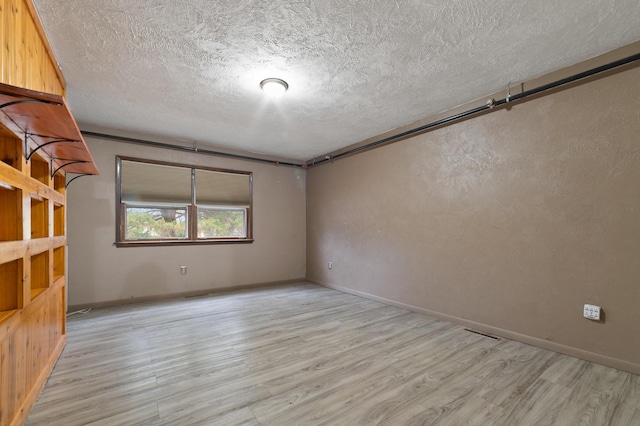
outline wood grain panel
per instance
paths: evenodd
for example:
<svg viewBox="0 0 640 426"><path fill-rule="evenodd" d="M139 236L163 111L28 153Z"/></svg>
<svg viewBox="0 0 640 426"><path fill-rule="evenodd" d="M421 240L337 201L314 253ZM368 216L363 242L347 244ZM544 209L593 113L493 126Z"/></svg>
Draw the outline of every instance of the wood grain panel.
<svg viewBox="0 0 640 426"><path fill-rule="evenodd" d="M11 366L12 370L11 377L11 389L13 393L13 404L14 410L18 410L23 402L26 390L26 352L25 348L26 344L26 330L20 327L10 339L11 345L9 349L11 357Z"/></svg>
<svg viewBox="0 0 640 426"><path fill-rule="evenodd" d="M36 301L6 320L0 329L0 426L23 423L31 407L35 402L64 346L66 339L64 332L64 296L65 286L63 278L44 291Z"/></svg>
<svg viewBox="0 0 640 426"><path fill-rule="evenodd" d="M1 78L3 83L38 91L64 95L64 80L58 66L48 42L44 36L44 31L33 6L29 0L2 0L0 9L2 26L2 52L1 61L2 69Z"/></svg>
<svg viewBox="0 0 640 426"><path fill-rule="evenodd" d="M36 57L46 58L50 61L54 61L51 65L54 70L48 74L55 75L60 88L63 92L66 86L65 78L60 68L57 64L53 50L46 36L44 29L37 12L32 2L25 0L25 4L29 12L29 14L33 22L33 26L37 34L37 38L40 42L34 41L34 45L39 49L36 52ZM38 69L43 69L49 71L46 64L44 65L38 65ZM62 92L58 93L57 91L53 91L50 93L65 94Z"/></svg>
<svg viewBox="0 0 640 426"><path fill-rule="evenodd" d="M0 80L5 82L4 66L5 68L6 58L5 60L6 53L5 42L7 35L4 33L8 32L3 30L0 33ZM0 26L5 27L5 18L7 13L7 0L0 0ZM0 405L0 418L1 416L1 403Z"/></svg>
<svg viewBox="0 0 640 426"><path fill-rule="evenodd" d="M4 0L3 17L2 15L3 39L2 74L2 81L13 85L15 78L13 74L14 66L14 56L16 41L15 43L16 31L14 21L14 17L16 13L15 6L16 0Z"/></svg>
<svg viewBox="0 0 640 426"><path fill-rule="evenodd" d="M0 342L0 425L7 425L13 416L14 409L13 407L14 401L11 390L11 374L12 368L10 350L10 339L5 339Z"/></svg>
<svg viewBox="0 0 640 426"><path fill-rule="evenodd" d="M5 68L7 78L10 78L10 84L23 87L25 83L24 81L23 64L25 63L23 55L24 49L24 41L22 32L24 16L22 8L23 4L22 0L8 0L9 5L7 19L5 22L10 38L6 39L7 56L8 62Z"/></svg>

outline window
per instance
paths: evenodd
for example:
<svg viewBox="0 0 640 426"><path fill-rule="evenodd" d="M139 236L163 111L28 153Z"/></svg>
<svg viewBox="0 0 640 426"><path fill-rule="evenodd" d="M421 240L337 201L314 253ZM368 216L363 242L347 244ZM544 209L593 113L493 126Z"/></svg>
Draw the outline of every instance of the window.
<svg viewBox="0 0 640 426"><path fill-rule="evenodd" d="M116 157L117 193L117 219L116 246L145 245L226 243L235 242L252 242L251 232L252 174L248 172L203 168L122 157Z"/></svg>

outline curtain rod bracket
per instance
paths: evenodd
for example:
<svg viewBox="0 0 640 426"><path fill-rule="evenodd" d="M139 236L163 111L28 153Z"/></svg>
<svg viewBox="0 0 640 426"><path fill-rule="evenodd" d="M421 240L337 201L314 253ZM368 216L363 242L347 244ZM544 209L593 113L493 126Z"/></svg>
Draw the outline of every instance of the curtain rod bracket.
<svg viewBox="0 0 640 426"><path fill-rule="evenodd" d="M507 85L507 94L505 99L506 103L509 103L510 101L511 96L510 89L510 82L508 82Z"/></svg>

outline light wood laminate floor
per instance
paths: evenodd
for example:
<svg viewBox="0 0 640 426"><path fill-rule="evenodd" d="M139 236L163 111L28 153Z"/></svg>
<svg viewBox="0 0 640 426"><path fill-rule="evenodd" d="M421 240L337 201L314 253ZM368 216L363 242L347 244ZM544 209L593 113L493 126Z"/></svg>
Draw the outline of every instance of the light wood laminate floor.
<svg viewBox="0 0 640 426"><path fill-rule="evenodd" d="M473 425L640 425L640 377L635 375L505 339L494 339L466 331L463 327L315 285L303 284L94 310L87 314L68 317L68 343L27 422L29 426L82 425Z"/></svg>

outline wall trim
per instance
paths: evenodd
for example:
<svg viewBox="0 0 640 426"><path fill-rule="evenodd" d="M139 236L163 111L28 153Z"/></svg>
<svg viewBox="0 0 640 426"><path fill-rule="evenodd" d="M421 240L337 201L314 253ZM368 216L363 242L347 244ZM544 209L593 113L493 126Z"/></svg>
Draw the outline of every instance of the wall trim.
<svg viewBox="0 0 640 426"><path fill-rule="evenodd" d="M245 291L260 288L276 287L308 282L305 278L294 279L257 283L234 286L229 286L190 291L188 292L170 293L159 295L136 297L125 299L112 300L100 302L71 305L67 308L67 315L83 309L96 309L106 307L118 306L141 303L182 298L192 298L224 293Z"/></svg>
<svg viewBox="0 0 640 426"><path fill-rule="evenodd" d="M615 358L535 337L488 325L413 305L389 299L369 293L333 284L307 278L308 282L346 293L365 298L439 319L483 332L567 355L610 367L629 372L633 374L640 375L640 364L635 363Z"/></svg>

